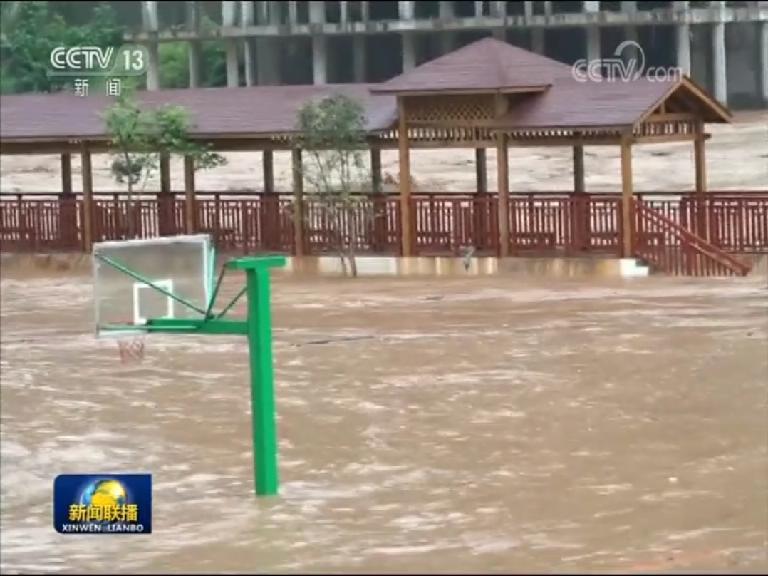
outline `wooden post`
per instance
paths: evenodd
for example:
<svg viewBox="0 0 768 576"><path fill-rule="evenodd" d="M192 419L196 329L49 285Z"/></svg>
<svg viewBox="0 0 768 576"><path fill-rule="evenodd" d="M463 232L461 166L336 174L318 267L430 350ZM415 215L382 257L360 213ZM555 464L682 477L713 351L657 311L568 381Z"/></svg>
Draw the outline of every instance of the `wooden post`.
<svg viewBox="0 0 768 576"><path fill-rule="evenodd" d="M274 184L274 175L273 152L272 150L265 150L262 152L263 160L263 173L264 193L271 194L275 192Z"/></svg>
<svg viewBox="0 0 768 576"><path fill-rule="evenodd" d="M510 236L509 178L508 167L508 136L500 132L497 136L497 175L499 242L499 257L504 257L509 254ZM495 114L498 119L507 113L508 106L507 95L497 94L495 102Z"/></svg>
<svg viewBox="0 0 768 576"><path fill-rule="evenodd" d="M487 165L486 150L483 148L476 148L475 152L476 176L477 192L481 194L487 193L488 189L487 184Z"/></svg>
<svg viewBox="0 0 768 576"><path fill-rule="evenodd" d="M575 145L573 148L573 166L574 188L574 193L579 194L585 193L584 153L583 145Z"/></svg>
<svg viewBox="0 0 768 576"><path fill-rule="evenodd" d="M185 199L186 214L185 223L187 235L195 232L197 219L196 214L195 183L195 175L194 158L190 156L184 156L184 177Z"/></svg>
<svg viewBox="0 0 768 576"><path fill-rule="evenodd" d="M91 153L84 141L81 145L81 172L83 196L83 247L86 252L91 252L94 237L93 222L93 184L91 158Z"/></svg>
<svg viewBox="0 0 768 576"><path fill-rule="evenodd" d="M484 249L488 247L488 240L487 235L490 212L489 207L487 179L487 157L485 148L475 148L475 155L476 179L476 194L472 212L473 230L473 244L479 250Z"/></svg>
<svg viewBox="0 0 768 576"><path fill-rule="evenodd" d="M77 248L77 203L72 191L71 153L62 153L61 158L62 197L60 197L59 204L58 237L63 247L70 248Z"/></svg>
<svg viewBox="0 0 768 576"><path fill-rule="evenodd" d="M373 235L372 240L374 251L383 251L387 241L387 201L386 196L382 194L381 153L379 148L370 148L370 157L373 200Z"/></svg>
<svg viewBox="0 0 768 576"><path fill-rule="evenodd" d="M274 178L274 156L272 150L263 150L262 155L263 181L263 193L258 204L258 220L261 232L260 236L263 249L276 250L281 250L281 225L279 213L279 197L275 195ZM259 237L255 234L254 239Z"/></svg>
<svg viewBox="0 0 768 576"><path fill-rule="evenodd" d="M371 171L372 181L372 191L375 193L381 193L382 191L381 153L379 148L370 148L370 155Z"/></svg>
<svg viewBox="0 0 768 576"><path fill-rule="evenodd" d="M72 194L72 181L71 158L71 153L61 153L61 167L62 189L62 193L68 195Z"/></svg>
<svg viewBox="0 0 768 576"><path fill-rule="evenodd" d="M293 183L294 205L293 217L294 231L294 252L295 256L302 256L304 253L304 210L302 152L299 148L292 149L292 167Z"/></svg>
<svg viewBox="0 0 768 576"><path fill-rule="evenodd" d="M632 155L631 140L627 137L623 137L621 141L621 170L622 192L622 219L623 237L622 256L630 259L633 255L634 238L633 240L633 211L632 206L633 192L632 169Z"/></svg>
<svg viewBox="0 0 768 576"><path fill-rule="evenodd" d="M573 145L573 162L574 196L572 215L573 235L574 247L579 250L586 250L589 248L590 224L590 206L589 201L585 194L584 150L582 145Z"/></svg>
<svg viewBox="0 0 768 576"><path fill-rule="evenodd" d="M707 184L706 175L705 140L702 123L698 122L696 127L697 131L697 135L694 141L695 184L696 210L696 216L695 233L702 238L708 239L705 206Z"/></svg>
<svg viewBox="0 0 768 576"><path fill-rule="evenodd" d="M510 236L509 219L509 189L508 166L508 137L502 133L497 136L497 165L498 197L499 239L499 257L506 257L509 253Z"/></svg>
<svg viewBox="0 0 768 576"><path fill-rule="evenodd" d="M401 240L402 242L401 253L403 257L411 256L413 245L411 215L411 181L409 147L407 127L406 109L404 99L398 96L399 130L398 136L399 150L399 188L401 215Z"/></svg>
<svg viewBox="0 0 768 576"><path fill-rule="evenodd" d="M174 223L173 212L173 199L171 195L170 153L165 152L160 154L159 171L160 169L160 192L157 199L158 229L158 233L162 236L174 233L173 227Z"/></svg>

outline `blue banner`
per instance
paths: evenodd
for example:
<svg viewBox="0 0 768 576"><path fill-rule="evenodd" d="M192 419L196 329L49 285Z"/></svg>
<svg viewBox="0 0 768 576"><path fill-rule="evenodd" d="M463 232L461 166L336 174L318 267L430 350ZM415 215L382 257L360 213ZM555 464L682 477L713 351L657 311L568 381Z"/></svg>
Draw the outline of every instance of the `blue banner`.
<svg viewBox="0 0 768 576"><path fill-rule="evenodd" d="M151 534L152 502L152 482L150 474L61 474L54 481L54 526L59 533L70 534Z"/></svg>

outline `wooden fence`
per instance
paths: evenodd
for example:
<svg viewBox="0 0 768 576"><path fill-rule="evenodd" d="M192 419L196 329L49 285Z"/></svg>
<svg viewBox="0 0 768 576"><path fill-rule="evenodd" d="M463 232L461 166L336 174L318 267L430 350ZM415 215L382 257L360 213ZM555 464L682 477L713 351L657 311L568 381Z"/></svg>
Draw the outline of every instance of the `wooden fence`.
<svg viewBox="0 0 768 576"><path fill-rule="evenodd" d="M220 251L249 253L270 252L295 253L294 198L287 194L198 193L195 203L194 230L187 230L187 205L182 194L142 196L129 201L122 194L96 195L92 203L92 241L144 238L192 232L210 233ZM621 197L617 194L514 193L510 196L508 217L510 254L545 255L591 253L620 254L622 243ZM729 253L768 252L768 191L709 192L702 203L691 193L643 193L636 195L644 207ZM458 255L471 246L477 255L497 253L499 246L498 202L495 194L457 194L419 193L411 198L413 253L420 255ZM397 195L360 195L348 211L307 196L303 204L303 253L318 254L333 252L338 235L354 238L357 252L372 254L401 254L401 205ZM84 251L84 210L81 196L31 195L0 195L0 246L3 251ZM685 242L684 236L667 226L648 227L648 218L633 217L636 242L643 245L661 245L673 251Z"/></svg>

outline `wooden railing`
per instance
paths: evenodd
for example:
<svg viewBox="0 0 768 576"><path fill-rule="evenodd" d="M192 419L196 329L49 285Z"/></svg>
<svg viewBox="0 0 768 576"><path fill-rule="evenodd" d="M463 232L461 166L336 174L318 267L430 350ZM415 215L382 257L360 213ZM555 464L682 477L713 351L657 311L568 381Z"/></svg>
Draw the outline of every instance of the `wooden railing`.
<svg viewBox="0 0 768 576"><path fill-rule="evenodd" d="M703 201L690 193L653 192L636 194L643 206L660 217L634 218L635 235L650 257L661 259L660 245L670 254L690 250L691 234L724 252L743 253L751 252L768 253L768 191L708 192ZM621 196L613 193L581 194L551 193L510 194L508 215L510 255L568 255L590 253L621 254ZM220 193L197 192L192 231L210 233L220 250L250 253L267 252L295 253L294 200L291 194ZM496 194L444 194L417 192L411 198L411 235L414 255L456 255L471 247L477 255L497 255L500 243L498 204ZM82 196L76 195L0 195L0 246L3 251L84 251L84 213ZM304 206L303 254L333 253L335 241L329 219L339 217L341 235L355 238L356 252L375 254L401 254L402 229L400 200L396 194L357 195L353 209L340 215L323 203L306 196ZM91 237L95 241L187 233L187 204L182 194L137 196L129 202L123 194L99 194L93 196Z"/></svg>
<svg viewBox="0 0 768 576"><path fill-rule="evenodd" d="M669 274L692 276L745 276L750 269L748 265L680 225L642 200L632 200L634 223L637 231L633 248L635 255Z"/></svg>

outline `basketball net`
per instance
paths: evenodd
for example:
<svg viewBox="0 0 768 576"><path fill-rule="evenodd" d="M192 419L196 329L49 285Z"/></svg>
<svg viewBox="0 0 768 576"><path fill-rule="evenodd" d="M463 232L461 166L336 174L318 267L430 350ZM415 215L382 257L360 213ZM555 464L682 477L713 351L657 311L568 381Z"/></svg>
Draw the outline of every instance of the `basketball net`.
<svg viewBox="0 0 768 576"><path fill-rule="evenodd" d="M120 360L122 364L131 363L137 363L143 361L145 349L144 334L130 337L117 339Z"/></svg>

